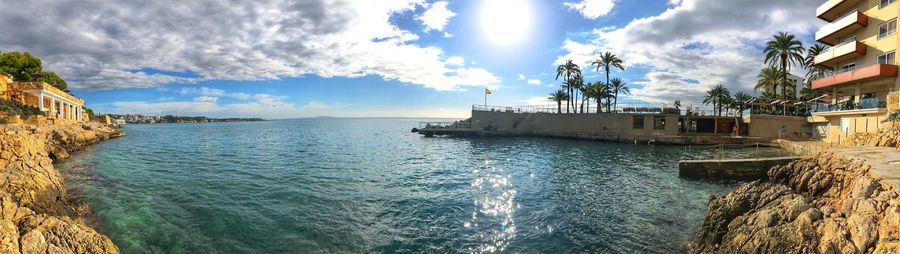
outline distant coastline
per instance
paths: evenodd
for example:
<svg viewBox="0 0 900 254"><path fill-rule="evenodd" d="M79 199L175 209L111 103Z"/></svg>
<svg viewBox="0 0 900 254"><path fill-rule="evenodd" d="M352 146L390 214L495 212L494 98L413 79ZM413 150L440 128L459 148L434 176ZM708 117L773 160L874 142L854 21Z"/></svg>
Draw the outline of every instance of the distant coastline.
<svg viewBox="0 0 900 254"><path fill-rule="evenodd" d="M213 118L202 116L175 116L171 115L159 116L148 116L137 114L118 115L114 114L109 114L112 120L121 124L147 124L170 123L200 123L223 122L243 122L264 121L268 120L261 118Z"/></svg>

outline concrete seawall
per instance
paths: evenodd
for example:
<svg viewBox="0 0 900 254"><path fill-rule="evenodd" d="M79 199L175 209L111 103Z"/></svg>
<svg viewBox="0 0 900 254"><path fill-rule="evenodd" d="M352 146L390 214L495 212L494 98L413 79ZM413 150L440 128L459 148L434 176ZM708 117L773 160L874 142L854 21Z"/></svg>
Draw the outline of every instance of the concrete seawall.
<svg viewBox="0 0 900 254"><path fill-rule="evenodd" d="M776 157L774 158L742 159L708 160L686 160L678 162L679 172L680 177L717 180L750 180L765 179L767 175L768 170L774 166L780 165L784 165L803 158L804 157Z"/></svg>
<svg viewBox="0 0 900 254"><path fill-rule="evenodd" d="M567 138L587 139L620 142L625 142L671 144L738 144L771 143L773 139L765 137L732 137L726 134L681 132L682 116L675 114L647 114L611 113L569 114L535 113L521 113L498 111L484 111L472 110L471 127L481 136L537 136Z"/></svg>

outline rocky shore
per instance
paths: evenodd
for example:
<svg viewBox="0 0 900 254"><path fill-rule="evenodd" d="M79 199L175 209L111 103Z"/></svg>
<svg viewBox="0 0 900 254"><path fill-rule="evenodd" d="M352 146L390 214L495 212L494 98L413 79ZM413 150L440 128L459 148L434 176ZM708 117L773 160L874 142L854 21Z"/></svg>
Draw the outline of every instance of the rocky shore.
<svg viewBox="0 0 900 254"><path fill-rule="evenodd" d="M53 166L53 161L67 158L70 152L77 151L88 145L112 138L125 135L115 128L97 123L73 124L47 124L38 126L19 124L0 124L0 253L119 253L118 249L108 237L99 233L83 222L81 218L90 212L85 204L67 197L65 183L61 175Z"/></svg>
<svg viewBox="0 0 900 254"><path fill-rule="evenodd" d="M689 245L690 253L900 253L900 196L896 187L871 174L872 167L860 159L829 151L814 157L771 168L767 173L768 179L741 184L725 196L710 198L707 215L696 237ZM881 133L855 138L859 145L896 147L899 134L895 129L888 129Z"/></svg>

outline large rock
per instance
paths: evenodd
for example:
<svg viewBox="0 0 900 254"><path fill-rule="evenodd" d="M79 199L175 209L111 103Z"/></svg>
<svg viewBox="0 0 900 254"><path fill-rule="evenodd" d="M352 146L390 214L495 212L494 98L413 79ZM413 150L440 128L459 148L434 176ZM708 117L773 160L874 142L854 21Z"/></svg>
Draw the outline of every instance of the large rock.
<svg viewBox="0 0 900 254"><path fill-rule="evenodd" d="M812 158L799 160L786 165L773 167L768 173L768 180L742 184L723 197L711 197L706 218L697 235L690 245L690 252L695 253L897 253L900 249L900 196L892 187L883 184L867 175L870 167L859 161L828 152Z"/></svg>
<svg viewBox="0 0 900 254"><path fill-rule="evenodd" d="M82 203L71 200L67 197L65 184L61 175L54 168L51 159L65 159L69 152L81 149L85 146L113 137L123 135L118 130L93 123L86 124L52 125L39 126L14 124L10 125L0 125L0 253L118 253L116 246L105 236L97 232L80 220L82 214L89 211Z"/></svg>

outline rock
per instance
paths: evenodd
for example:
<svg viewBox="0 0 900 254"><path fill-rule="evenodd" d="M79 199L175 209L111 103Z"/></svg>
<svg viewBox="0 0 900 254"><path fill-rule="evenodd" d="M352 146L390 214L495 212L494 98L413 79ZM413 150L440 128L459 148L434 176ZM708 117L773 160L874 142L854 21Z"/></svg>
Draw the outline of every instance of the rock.
<svg viewBox="0 0 900 254"><path fill-rule="evenodd" d="M900 201L896 190L890 185L885 185L868 175L869 166L860 161L848 158L832 152L823 152L818 157L803 159L769 169L767 180L741 184L725 196L710 198L706 217L695 238L689 245L689 252L694 253L900 253ZM896 138L876 136L879 140L875 144L895 144Z"/></svg>
<svg viewBox="0 0 900 254"><path fill-rule="evenodd" d="M90 210L82 203L69 199L65 192L66 188L63 178L53 167L52 160L60 160L68 157L69 152L81 149L85 146L104 140L110 136L123 135L118 130L94 123L84 124L53 124L36 126L12 124L13 125L0 125L0 253L118 253L116 246L106 237L83 223L79 215Z"/></svg>

